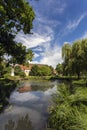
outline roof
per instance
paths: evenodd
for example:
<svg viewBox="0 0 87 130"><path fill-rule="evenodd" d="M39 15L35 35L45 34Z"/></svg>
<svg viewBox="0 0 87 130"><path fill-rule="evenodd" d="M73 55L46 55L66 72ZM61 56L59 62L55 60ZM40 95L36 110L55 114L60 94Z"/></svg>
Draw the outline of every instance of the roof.
<svg viewBox="0 0 87 130"><path fill-rule="evenodd" d="M29 70L29 67L22 65L17 65L20 66L21 70Z"/></svg>
<svg viewBox="0 0 87 130"><path fill-rule="evenodd" d="M21 70L31 70L31 68L35 65L40 66L38 67L43 66L48 66L45 64L29 64L29 66L19 65L17 66L20 66Z"/></svg>

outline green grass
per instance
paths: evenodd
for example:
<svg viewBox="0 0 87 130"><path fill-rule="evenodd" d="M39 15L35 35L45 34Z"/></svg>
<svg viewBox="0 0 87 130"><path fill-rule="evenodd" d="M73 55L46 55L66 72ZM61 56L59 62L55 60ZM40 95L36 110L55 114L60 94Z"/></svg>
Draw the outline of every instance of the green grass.
<svg viewBox="0 0 87 130"><path fill-rule="evenodd" d="M69 87L63 84L59 86L58 85L58 90L56 94L53 97L53 105L50 109L50 114L48 122L49 129L50 128L53 130L87 130L87 89L86 87L82 88L84 87L75 88L74 92L71 95L70 89Z"/></svg>
<svg viewBox="0 0 87 130"><path fill-rule="evenodd" d="M82 79L78 80L74 80L72 83L72 85L73 85L76 86L74 85L79 86L87 86L87 79Z"/></svg>

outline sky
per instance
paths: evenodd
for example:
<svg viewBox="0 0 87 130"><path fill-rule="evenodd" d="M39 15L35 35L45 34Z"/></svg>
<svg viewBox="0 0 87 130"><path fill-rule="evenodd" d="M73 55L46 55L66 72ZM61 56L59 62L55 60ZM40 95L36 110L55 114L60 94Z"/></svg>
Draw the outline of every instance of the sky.
<svg viewBox="0 0 87 130"><path fill-rule="evenodd" d="M49 65L53 66L55 68L57 64L62 62L62 47L64 43L70 43L70 44L77 40L84 38L87 38L87 0L28 0L28 1L33 8L34 11L36 16L35 15L35 19L33 22L33 29L30 31L33 32L33 35L29 35L29 34L26 35L21 32L17 34L16 39L18 42L22 42L26 47L32 49L34 54L34 57L32 63L46 64Z"/></svg>

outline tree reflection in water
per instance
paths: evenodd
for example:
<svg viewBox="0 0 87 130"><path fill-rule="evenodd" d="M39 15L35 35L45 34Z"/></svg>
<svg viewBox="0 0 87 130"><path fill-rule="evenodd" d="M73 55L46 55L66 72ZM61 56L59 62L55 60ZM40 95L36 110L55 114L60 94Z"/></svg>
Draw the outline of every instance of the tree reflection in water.
<svg viewBox="0 0 87 130"><path fill-rule="evenodd" d="M28 115L24 116L26 117L21 117L17 122L10 120L9 119L8 124L5 125L5 130L33 130L32 124L30 120Z"/></svg>

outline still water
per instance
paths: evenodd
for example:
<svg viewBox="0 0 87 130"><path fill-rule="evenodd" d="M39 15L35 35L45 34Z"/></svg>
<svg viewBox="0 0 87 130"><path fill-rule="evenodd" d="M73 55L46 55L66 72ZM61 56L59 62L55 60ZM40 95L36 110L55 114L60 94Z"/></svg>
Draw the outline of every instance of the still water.
<svg viewBox="0 0 87 130"><path fill-rule="evenodd" d="M19 87L25 86L29 86L30 87L30 91L22 93L20 93L16 90L18 89L17 87L13 93L12 91L12 93L9 100L10 104L11 104L10 107L6 108L4 112L0 115L0 130L6 130L5 125L9 123L8 122L9 120L13 120L15 122L16 120L16 123L18 119L26 115L27 114L29 115L29 119L31 120L33 128L35 129L33 130L42 130L46 127L46 123L48 116L48 111L50 104L51 106L52 94L56 92L58 84L58 81L24 81L20 83Z"/></svg>

